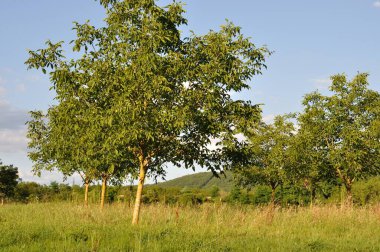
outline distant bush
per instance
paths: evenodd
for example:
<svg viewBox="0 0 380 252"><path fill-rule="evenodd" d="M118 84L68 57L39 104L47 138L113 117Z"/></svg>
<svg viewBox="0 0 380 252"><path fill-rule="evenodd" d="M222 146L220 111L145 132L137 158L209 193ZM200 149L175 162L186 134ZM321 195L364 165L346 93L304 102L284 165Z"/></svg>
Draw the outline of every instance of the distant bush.
<svg viewBox="0 0 380 252"><path fill-rule="evenodd" d="M379 203L380 201L380 177L374 177L365 181L361 181L354 184L353 189L353 197L354 203L361 205Z"/></svg>
<svg viewBox="0 0 380 252"><path fill-rule="evenodd" d="M220 196L220 190L218 186L215 185L211 187L210 192L210 196L214 198L215 198L219 196Z"/></svg>
<svg viewBox="0 0 380 252"><path fill-rule="evenodd" d="M266 186L258 186L254 188L253 192L252 203L257 205L266 204L270 202L271 192L271 191L270 187Z"/></svg>

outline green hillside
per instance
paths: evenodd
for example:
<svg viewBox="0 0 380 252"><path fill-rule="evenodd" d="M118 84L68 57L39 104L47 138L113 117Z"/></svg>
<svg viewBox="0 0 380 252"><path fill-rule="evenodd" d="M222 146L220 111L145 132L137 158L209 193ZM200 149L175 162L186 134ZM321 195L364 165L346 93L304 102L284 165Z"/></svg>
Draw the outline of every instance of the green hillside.
<svg viewBox="0 0 380 252"><path fill-rule="evenodd" d="M205 189L210 188L215 185L219 187L222 190L227 192L231 190L233 186L232 175L230 172L226 172L226 176L222 175L218 178L213 176L212 172L202 172L184 176L175 179L164 182L159 183L156 185L165 188L175 187L180 188L188 187L189 188L194 188Z"/></svg>

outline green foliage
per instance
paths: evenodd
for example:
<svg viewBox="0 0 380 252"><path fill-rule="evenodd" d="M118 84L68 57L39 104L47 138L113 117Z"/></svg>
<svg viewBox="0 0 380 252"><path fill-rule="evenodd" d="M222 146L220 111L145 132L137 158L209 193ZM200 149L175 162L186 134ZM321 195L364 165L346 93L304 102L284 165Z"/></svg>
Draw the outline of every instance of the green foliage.
<svg viewBox="0 0 380 252"><path fill-rule="evenodd" d="M265 205L271 202L271 195L272 191L269 186L261 185L255 186L249 191L244 190L236 186L230 191L221 191L218 187L214 186L205 188L185 187L163 187L160 184L156 185L147 185L141 201L147 205L158 203L172 205L197 205L209 202L219 202L219 197L223 202L237 204L242 204ZM8 200L25 203L42 202L59 202L64 201L68 202L81 203L84 196L84 188L76 185L59 184L55 182L48 185L41 185L34 182L20 182L16 187L14 191L14 196ZM303 186L296 186L292 184L286 184L275 189L275 201L280 205L284 207L302 205L306 205L311 202L310 191ZM372 178L355 183L353 187L353 200L355 205L359 205L376 204L380 199L380 177L372 177ZM340 204L342 200L342 196L346 194L344 187L330 185L329 183L317 190L313 201L318 204ZM107 198L109 204L121 203L130 205L134 198L136 191L136 186L132 187L128 186L110 186L107 191ZM99 201L101 189L100 185L94 185L89 187L89 203L96 203Z"/></svg>
<svg viewBox="0 0 380 252"><path fill-rule="evenodd" d="M269 203L271 198L271 188L267 186L266 186L258 185L260 186L256 186L252 191L253 195L252 203L258 205L264 205Z"/></svg>
<svg viewBox="0 0 380 252"><path fill-rule="evenodd" d="M190 168L200 165L214 171L220 169L223 153L218 149L212 150L207 148L211 139L219 139L223 142L228 142L245 126L258 117L259 109L248 101L232 100L230 92L239 92L249 87L247 83L253 76L261 73L268 50L264 47L258 48L241 34L241 29L229 22L216 31L200 36L193 34L187 38L181 38L179 27L187 23L182 4L174 2L164 7L157 6L155 0L130 1L101 1L107 12L104 27L96 28L88 22L83 24L75 23L74 29L78 37L72 41L73 51L79 52L79 58L66 59L61 48L62 42L57 43L47 42L47 48L29 52L31 57L25 62L29 68L35 68L49 74L58 104L50 109L46 116L48 124L44 125L40 112L33 112L38 117L29 122L30 156L36 163L35 171L57 167L65 174L70 174L74 171L82 171L91 178L104 174L117 175L136 174L136 164L140 164L140 173L144 179L146 171L152 177L165 175L164 164L169 163Z"/></svg>
<svg viewBox="0 0 380 252"><path fill-rule="evenodd" d="M272 124L268 124L261 122L257 127L249 129L246 134L247 139L241 144L239 144L237 150L228 150L232 152L239 152L240 147L243 147L245 158L234 160L232 162L232 167L236 177L237 183L242 186L247 188L251 188L257 185L265 185L270 186L272 193L272 201L274 204L275 198L275 191L278 186L282 185L286 182L287 176L286 172L291 168L291 159L288 150L290 147L295 130L293 123L288 120L294 116L292 115L287 115L285 116L277 116Z"/></svg>
<svg viewBox="0 0 380 252"><path fill-rule="evenodd" d="M215 198L219 196L220 196L220 190L218 186L215 185L211 187L210 192L210 196L214 198Z"/></svg>
<svg viewBox="0 0 380 252"><path fill-rule="evenodd" d="M53 182L49 185L41 185L34 182L20 182L15 189L15 193L14 200L18 202L28 203L39 202L69 201L81 202L83 197L83 190L80 188L78 191L78 186L74 186L72 187L66 184L58 184L57 182Z"/></svg>
<svg viewBox="0 0 380 252"><path fill-rule="evenodd" d="M361 181L360 181L354 184L352 190L354 204L355 203L359 205L376 204L380 201L380 177L373 177L367 180Z"/></svg>
<svg viewBox="0 0 380 252"><path fill-rule="evenodd" d="M14 165L5 165L0 161L0 197L2 201L2 203L4 199L12 197L14 194L14 190L17 185L19 181L18 170L18 168L13 166Z"/></svg>
<svg viewBox="0 0 380 252"><path fill-rule="evenodd" d="M345 75L338 75L331 77L333 83L330 87L331 95L325 96L317 92L306 95L303 102L304 108L304 112L300 115L299 120L301 129L300 132L306 142L306 148L307 152L302 154L306 159L311 158L311 164L307 170L307 177L328 179L325 175L333 175L333 178L339 183L343 183L347 191L349 199L351 196L351 190L353 182L380 173L379 158L378 160L380 150L379 145L380 97L378 92L368 89L367 74L359 74L349 82ZM307 155L313 152L315 153L314 157Z"/></svg>
<svg viewBox="0 0 380 252"><path fill-rule="evenodd" d="M251 202L251 198L249 194L246 190L242 190L240 187L236 186L230 191L230 192L228 196L224 200L230 203L237 204L250 204Z"/></svg>
<svg viewBox="0 0 380 252"><path fill-rule="evenodd" d="M231 191L228 198L228 201L233 202L240 202L241 196L242 195L241 190L239 187L235 186Z"/></svg>

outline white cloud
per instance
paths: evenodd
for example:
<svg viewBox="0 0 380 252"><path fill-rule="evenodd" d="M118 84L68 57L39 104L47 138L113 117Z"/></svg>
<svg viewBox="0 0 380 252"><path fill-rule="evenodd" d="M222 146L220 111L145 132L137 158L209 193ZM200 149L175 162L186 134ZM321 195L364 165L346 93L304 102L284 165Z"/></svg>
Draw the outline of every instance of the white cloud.
<svg viewBox="0 0 380 252"><path fill-rule="evenodd" d="M26 129L19 129L15 130L11 129L0 129L0 153L19 153L21 152L26 153L27 149L27 143L28 141L26 135Z"/></svg>
<svg viewBox="0 0 380 252"><path fill-rule="evenodd" d="M380 1L375 1L373 4L374 7L376 8L380 8Z"/></svg>
<svg viewBox="0 0 380 252"><path fill-rule="evenodd" d="M0 86L0 97L5 95L6 91L6 89L4 87ZM0 101L1 103L1 99Z"/></svg>
<svg viewBox="0 0 380 252"><path fill-rule="evenodd" d="M21 181L36 182L41 184L45 184L47 185L54 181L57 181L58 183L82 185L82 181L79 175L75 174L72 176L67 177L65 181L64 178L62 174L57 171L42 171L40 177L34 174L32 170L30 169L26 170L22 169L19 169L19 177L23 180Z"/></svg>
<svg viewBox="0 0 380 252"><path fill-rule="evenodd" d="M13 108L10 103L0 97L0 153L15 153L26 152L27 147L26 128L25 124L29 117L27 111L22 110ZM0 96L2 92L2 90L0 86Z"/></svg>
<svg viewBox="0 0 380 252"><path fill-rule="evenodd" d="M26 110L17 109L12 107L8 102L0 97L0 130L5 129L10 129L12 130L24 128L26 122L29 118L28 114Z"/></svg>

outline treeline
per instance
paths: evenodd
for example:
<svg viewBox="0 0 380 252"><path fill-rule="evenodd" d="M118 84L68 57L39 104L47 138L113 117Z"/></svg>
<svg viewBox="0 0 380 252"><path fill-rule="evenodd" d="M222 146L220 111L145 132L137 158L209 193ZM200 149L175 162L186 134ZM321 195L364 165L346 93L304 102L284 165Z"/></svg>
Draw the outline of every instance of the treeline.
<svg viewBox="0 0 380 252"><path fill-rule="evenodd" d="M193 206L210 203L241 204L247 204L261 206L271 204L272 191L270 187L266 186L257 186L249 190L236 186L229 192L222 191L216 186L205 189L187 188L164 188L154 185L147 186L142 198L142 203L147 204L153 204L158 203L163 204L183 206ZM33 203L56 202L64 201L79 204L83 204L85 189L83 186L53 182L49 185L43 185L33 182L20 182L14 187L13 191L7 199L7 203ZM380 202L380 177L374 177L357 183L352 189L353 203L359 205L375 204ZM288 185L278 188L275 193L275 203L279 206L285 207L292 206L307 206L311 204L310 192L305 188L301 187L297 188ZM106 204L124 204L132 207L136 191L136 186L109 186L106 196ZM345 199L344 194L344 187L340 186L325 187L323 191L317 191L315 200L317 204L344 204ZM91 185L89 188L89 197L88 199L90 204L98 204L101 197L101 185Z"/></svg>

